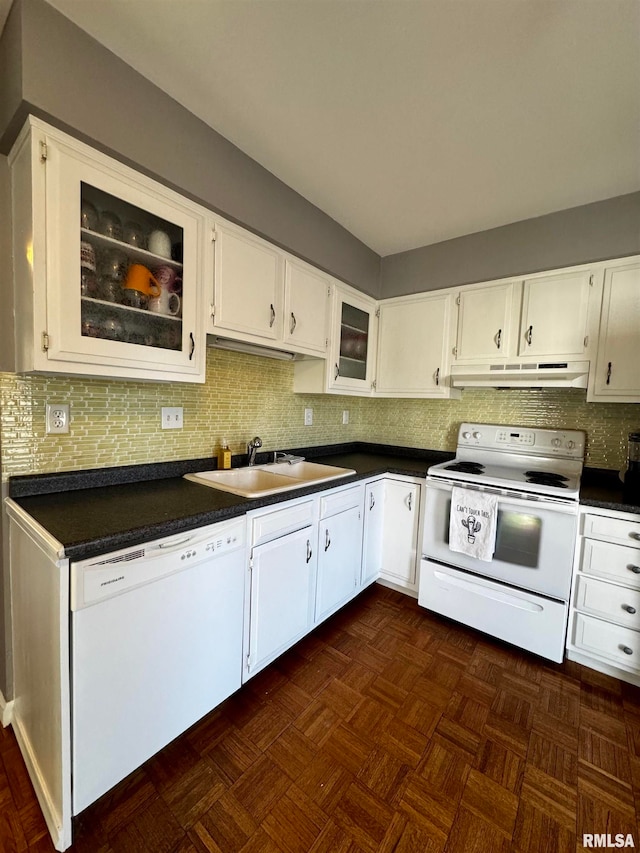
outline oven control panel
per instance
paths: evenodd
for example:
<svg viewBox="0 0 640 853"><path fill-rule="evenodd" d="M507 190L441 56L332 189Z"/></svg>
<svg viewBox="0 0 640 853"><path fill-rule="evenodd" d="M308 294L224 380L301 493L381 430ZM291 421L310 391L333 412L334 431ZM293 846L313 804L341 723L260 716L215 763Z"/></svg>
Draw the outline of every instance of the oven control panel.
<svg viewBox="0 0 640 853"><path fill-rule="evenodd" d="M530 453L551 457L555 456L574 459L583 459L585 450L585 433L577 430L556 430L540 428L526 428L514 426L464 423L460 427L458 437L458 447L473 447L505 451L511 450L521 453Z"/></svg>

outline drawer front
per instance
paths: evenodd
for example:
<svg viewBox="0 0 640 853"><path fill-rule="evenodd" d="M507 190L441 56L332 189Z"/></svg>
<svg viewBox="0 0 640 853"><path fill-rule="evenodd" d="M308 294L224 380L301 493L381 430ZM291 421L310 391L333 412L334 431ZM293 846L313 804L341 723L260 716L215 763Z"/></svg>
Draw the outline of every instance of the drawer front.
<svg viewBox="0 0 640 853"><path fill-rule="evenodd" d="M355 507L361 507L363 503L364 486L360 485L321 497L320 502L320 518L325 518Z"/></svg>
<svg viewBox="0 0 640 853"><path fill-rule="evenodd" d="M640 591L627 588L583 576L578 578L576 588L575 607L581 611L612 620L633 629L640 629Z"/></svg>
<svg viewBox="0 0 640 853"><path fill-rule="evenodd" d="M587 514L584 518L583 532L585 536L632 546L640 546L640 521L630 520L624 520L602 516Z"/></svg>
<svg viewBox="0 0 640 853"><path fill-rule="evenodd" d="M640 548L634 548L592 539L583 539L583 553L580 568L581 572L592 574L619 582L631 587L640 589Z"/></svg>
<svg viewBox="0 0 640 853"><path fill-rule="evenodd" d="M303 528L312 524L314 519L314 501L310 500L292 507L284 508L252 518L252 547Z"/></svg>
<svg viewBox="0 0 640 853"><path fill-rule="evenodd" d="M628 669L640 671L640 633L636 631L591 617L583 614L576 614L573 641L576 648L612 661Z"/></svg>

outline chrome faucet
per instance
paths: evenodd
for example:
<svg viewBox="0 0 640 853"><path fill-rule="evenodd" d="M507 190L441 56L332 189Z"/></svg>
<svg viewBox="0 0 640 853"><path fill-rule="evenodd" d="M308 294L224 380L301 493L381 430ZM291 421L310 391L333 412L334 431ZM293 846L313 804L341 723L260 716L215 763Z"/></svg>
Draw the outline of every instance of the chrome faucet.
<svg viewBox="0 0 640 853"><path fill-rule="evenodd" d="M248 464L249 466L253 466L255 462L256 451L262 447L262 439L256 436L247 444Z"/></svg>

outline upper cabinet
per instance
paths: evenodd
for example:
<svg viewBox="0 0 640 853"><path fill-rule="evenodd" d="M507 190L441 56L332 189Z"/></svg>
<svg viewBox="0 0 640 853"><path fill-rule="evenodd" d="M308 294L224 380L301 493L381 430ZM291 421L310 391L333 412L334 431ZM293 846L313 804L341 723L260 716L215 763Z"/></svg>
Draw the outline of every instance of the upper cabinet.
<svg viewBox="0 0 640 853"><path fill-rule="evenodd" d="M451 390L449 383L449 371L451 344L455 334L455 294L440 292L432 295L426 294L381 301L379 311L378 354L377 361L376 394L380 396L401 397L444 397L459 396L459 392Z"/></svg>
<svg viewBox="0 0 640 853"><path fill-rule="evenodd" d="M532 277L523 281L500 282L474 286L461 290L458 298L459 310L456 348L454 352L457 362L499 362L511 359L535 360L554 358L588 358L597 306L593 291L594 275L590 268L574 272Z"/></svg>
<svg viewBox="0 0 640 853"><path fill-rule="evenodd" d="M205 341L202 305L202 283L204 276L204 218L200 209L161 185L36 120L30 119L10 156L12 191L16 360L16 372L38 371L177 381L205 381Z"/></svg>
<svg viewBox="0 0 640 853"><path fill-rule="evenodd" d="M374 299L334 280L332 285L331 316L329 328L329 350L326 360L306 360L295 363L294 391L305 393L371 394L373 390L378 323L376 314L377 304Z"/></svg>
<svg viewBox="0 0 640 853"><path fill-rule="evenodd" d="M330 281L329 277L242 228L220 220L210 222L214 248L214 275L208 332L228 338L274 348L283 348L290 352L323 356L326 352Z"/></svg>
<svg viewBox="0 0 640 853"><path fill-rule="evenodd" d="M640 373L638 369L638 354L640 350L640 259L634 258L625 263L605 268L601 318L595 367L591 372L587 401L628 402L640 402Z"/></svg>

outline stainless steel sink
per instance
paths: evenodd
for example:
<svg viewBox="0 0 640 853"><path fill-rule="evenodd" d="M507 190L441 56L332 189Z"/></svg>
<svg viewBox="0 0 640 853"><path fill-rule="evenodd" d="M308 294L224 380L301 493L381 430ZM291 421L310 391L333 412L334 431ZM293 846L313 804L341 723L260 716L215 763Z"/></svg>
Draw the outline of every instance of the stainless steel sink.
<svg viewBox="0 0 640 853"><path fill-rule="evenodd" d="M183 475L189 480L248 498L264 496L302 487L309 484L316 484L354 474L355 470L304 461L292 463L284 462L226 470L206 471Z"/></svg>

